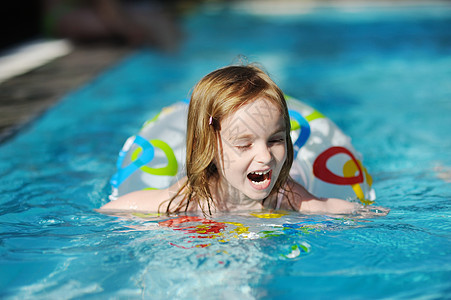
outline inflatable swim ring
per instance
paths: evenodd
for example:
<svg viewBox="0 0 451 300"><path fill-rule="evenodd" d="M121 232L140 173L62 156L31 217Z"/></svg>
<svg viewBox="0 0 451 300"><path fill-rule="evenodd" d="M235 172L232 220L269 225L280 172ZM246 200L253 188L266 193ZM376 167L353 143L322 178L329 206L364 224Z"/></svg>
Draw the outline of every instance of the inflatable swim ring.
<svg viewBox="0 0 451 300"><path fill-rule="evenodd" d="M294 161L290 174L294 180L300 183L310 192L318 197L334 197L349 200L357 199L365 205L372 204L375 199L375 194L372 188L372 179L362 162L362 157L352 146L350 137L346 135L329 119L313 108L302 102L291 97L286 97L291 121L291 136L294 147ZM156 116L144 124L138 134L128 138L119 154L117 162L117 171L111 179L112 193L109 198L113 200L123 195L133 191L145 189L160 189L167 188L185 175L184 164L186 155L185 150L186 122L188 107L188 101L177 103L165 108Z"/></svg>

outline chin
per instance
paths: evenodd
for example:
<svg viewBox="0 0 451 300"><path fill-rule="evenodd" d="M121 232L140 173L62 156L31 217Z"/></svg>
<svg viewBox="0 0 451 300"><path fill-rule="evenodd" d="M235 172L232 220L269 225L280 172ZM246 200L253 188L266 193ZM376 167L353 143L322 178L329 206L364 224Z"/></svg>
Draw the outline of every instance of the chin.
<svg viewBox="0 0 451 300"><path fill-rule="evenodd" d="M267 198L270 194L270 192L272 189L268 191L264 192L255 192L246 194L247 197L253 200L258 201L262 201Z"/></svg>

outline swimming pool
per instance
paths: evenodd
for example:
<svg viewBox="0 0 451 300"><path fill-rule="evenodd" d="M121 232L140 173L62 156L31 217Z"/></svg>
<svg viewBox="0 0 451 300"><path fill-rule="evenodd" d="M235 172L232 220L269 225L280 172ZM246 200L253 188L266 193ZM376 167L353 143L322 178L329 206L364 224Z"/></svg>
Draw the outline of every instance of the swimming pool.
<svg viewBox="0 0 451 300"><path fill-rule="evenodd" d="M275 16L221 8L205 8L184 20L188 36L179 54L167 55L147 50L137 51L89 83L70 93L56 106L14 138L0 145L0 235L0 298L79 298L224 299L344 298L349 299L401 298L439 299L451 297L450 201L451 197L451 117L451 10L449 6L398 8L321 8L302 15ZM261 62L285 92L308 103L336 122L353 140L354 146L364 155L365 163L373 177L378 205L391 208L390 214L384 218L363 219L291 214L269 216L242 214L217 216L212 222L191 218L171 222L148 215L120 218L98 214L94 210L106 202L110 191L109 180L115 169L115 160L124 140L137 131L145 120L154 116L162 107L185 98L196 81L211 70L231 63L238 54L246 55L249 60Z"/></svg>

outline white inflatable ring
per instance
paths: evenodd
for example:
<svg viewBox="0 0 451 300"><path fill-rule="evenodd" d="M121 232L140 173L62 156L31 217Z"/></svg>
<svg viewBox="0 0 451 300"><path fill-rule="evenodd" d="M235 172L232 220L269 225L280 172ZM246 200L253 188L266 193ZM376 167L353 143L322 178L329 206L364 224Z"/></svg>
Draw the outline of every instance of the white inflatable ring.
<svg viewBox="0 0 451 300"><path fill-rule="evenodd" d="M351 144L351 139L346 135L329 119L316 110L304 103L291 97L286 97L291 121L291 136L294 147L294 161L290 174L294 180L300 183L310 192L318 197L334 197L348 200L357 199L364 204L373 204L375 197L371 177L362 163L362 157ZM137 135L128 138L119 154L117 165L117 173L111 178L112 193L109 198L113 200L118 197L133 191L144 189L160 189L168 187L184 176L186 121L188 106L188 102L180 102L165 108L155 117L145 123Z"/></svg>

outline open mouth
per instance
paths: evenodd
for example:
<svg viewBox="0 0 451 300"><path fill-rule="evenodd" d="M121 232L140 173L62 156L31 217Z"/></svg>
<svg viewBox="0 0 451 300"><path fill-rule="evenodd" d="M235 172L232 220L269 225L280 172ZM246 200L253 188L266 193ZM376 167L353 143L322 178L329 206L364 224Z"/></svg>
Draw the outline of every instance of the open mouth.
<svg viewBox="0 0 451 300"><path fill-rule="evenodd" d="M262 171L252 172L247 175L248 179L249 179L255 188L259 189L264 189L268 187L271 181L272 170L270 169L266 171Z"/></svg>

